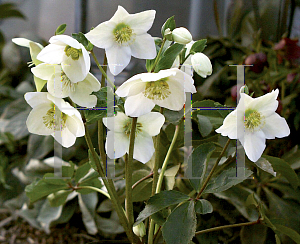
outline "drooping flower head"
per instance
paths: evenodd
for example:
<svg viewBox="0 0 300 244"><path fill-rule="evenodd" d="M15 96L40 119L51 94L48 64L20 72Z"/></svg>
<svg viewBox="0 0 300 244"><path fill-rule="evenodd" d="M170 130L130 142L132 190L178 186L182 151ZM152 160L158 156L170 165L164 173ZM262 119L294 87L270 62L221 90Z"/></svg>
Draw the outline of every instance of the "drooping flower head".
<svg viewBox="0 0 300 244"><path fill-rule="evenodd" d="M155 10L150 10L134 14L129 14L123 7L119 6L113 17L108 21L102 23L86 34L85 35L90 42L97 47L104 48L107 56L110 71L113 75L117 75L130 63L131 55L137 58L144 59L153 59L156 55L155 41L147 32L152 26L155 16Z"/></svg>
<svg viewBox="0 0 300 244"><path fill-rule="evenodd" d="M62 68L64 72L69 78L71 82L76 83L85 79L90 69L90 58L88 53L82 44L73 38L69 36L65 35L57 35L50 38L50 44L45 47L38 55L37 58L45 63L52 64L61 64Z"/></svg>
<svg viewBox="0 0 300 244"><path fill-rule="evenodd" d="M275 139L275 137L280 138L290 135L290 130L285 119L280 116L275 112L278 106L277 96L280 90L276 89L276 90L257 98L253 98L242 92L238 107L225 118L222 126L215 131L223 136L227 136L231 139L239 139L245 150L246 154L251 161L256 162L261 156L266 146L265 143L266 139Z"/></svg>
<svg viewBox="0 0 300 244"><path fill-rule="evenodd" d="M26 124L29 132L40 135L51 135L63 146L67 148L73 145L76 141L76 137L80 137L85 135L85 132L83 122L80 113L68 103L62 99L53 97L49 93L45 92L29 92L24 95L26 101L33 109L30 113L27 119Z"/></svg>
<svg viewBox="0 0 300 244"><path fill-rule="evenodd" d="M117 89L116 94L121 97L127 97L125 104L125 114L132 117L138 117L151 111L156 104L167 109L178 111L182 109L186 99L185 91L186 92L196 93L196 90L193 84L194 82L191 76L176 68L166 70L162 70L157 73L143 73L134 76L125 82Z"/></svg>
<svg viewBox="0 0 300 244"><path fill-rule="evenodd" d="M154 148L152 136L159 134L160 130L164 123L165 119L163 115L159 113L155 112L151 112L141 116L137 120L136 131L136 135L134 147L133 158L143 163L148 162L151 158L155 150ZM106 127L110 130L107 134L107 138L105 146L108 157L112 159L121 157L125 155L125 153L129 153L129 144L132 118L127 117L124 113L120 112L114 117L103 118L103 122Z"/></svg>
<svg viewBox="0 0 300 244"><path fill-rule="evenodd" d="M100 88L100 83L96 77L90 73L88 73L84 80L76 83L71 82L71 81L65 73L60 65L51 65L43 63L31 69L32 73L37 77L44 80L47 80L47 89L50 94L55 97L61 98L70 97L72 101L81 106L91 108L95 106L97 102L97 99L95 95L89 95L94 91L98 91Z"/></svg>

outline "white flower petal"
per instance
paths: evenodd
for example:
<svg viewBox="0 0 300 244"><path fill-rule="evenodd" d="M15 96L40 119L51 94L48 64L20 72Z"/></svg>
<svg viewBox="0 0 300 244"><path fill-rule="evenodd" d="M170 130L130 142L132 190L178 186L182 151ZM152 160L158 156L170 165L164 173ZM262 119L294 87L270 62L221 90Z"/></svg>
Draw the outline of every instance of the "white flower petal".
<svg viewBox="0 0 300 244"><path fill-rule="evenodd" d="M81 48L80 43L75 39L69 36L65 35L55 35L49 39L49 43L62 46L64 47L68 45L74 48L79 49Z"/></svg>
<svg viewBox="0 0 300 244"><path fill-rule="evenodd" d="M147 135L143 133L139 133L135 139L134 149L133 154L133 158L145 164L146 163L150 160L155 150L154 148L153 141L152 137Z"/></svg>
<svg viewBox="0 0 300 244"><path fill-rule="evenodd" d="M178 82L183 83L184 87L184 91L187 92L195 93L196 91L196 89L194 85L194 81L192 77L188 74L180 70L176 69L173 69L176 71L176 75L170 78L173 80L176 80Z"/></svg>
<svg viewBox="0 0 300 244"><path fill-rule="evenodd" d="M64 48L65 50L65 46L63 46L52 44L50 44L44 48L37 56L37 59L45 63L52 64L60 64L63 60L63 56L65 55Z"/></svg>
<svg viewBox="0 0 300 244"><path fill-rule="evenodd" d="M44 104L48 104L50 106L52 103L53 102L49 101L47 97L48 93L46 92L27 92L24 96L25 99L28 104L33 108L34 108L39 105Z"/></svg>
<svg viewBox="0 0 300 244"><path fill-rule="evenodd" d="M76 138L76 136L67 128L69 127L65 127L62 131L54 133L51 134L57 142L59 142L63 147L68 148L75 144Z"/></svg>
<svg viewBox="0 0 300 244"><path fill-rule="evenodd" d="M66 85L66 81L64 80L59 79L60 77L59 75L55 74L53 74L51 78L48 80L47 85L47 89L50 94L55 97L60 98L64 98L69 96L71 91L71 89L69 85Z"/></svg>
<svg viewBox="0 0 300 244"><path fill-rule="evenodd" d="M278 101L276 100L278 96L279 91L277 88L274 92L274 90L270 93L268 93L260 97L253 99L250 106L251 108L255 109L265 116L268 116L275 112L278 106Z"/></svg>
<svg viewBox="0 0 300 244"><path fill-rule="evenodd" d="M138 35L144 34L145 33L150 29L153 24L156 12L155 10L149 10L134 14L130 14L130 15L124 18L124 22L128 25L133 29L135 34Z"/></svg>
<svg viewBox="0 0 300 244"><path fill-rule="evenodd" d="M264 133L266 138L269 139L274 139L275 137L280 138L287 136L290 134L290 130L287 123L285 119L277 114L278 113L273 113L273 114L265 119L265 124L262 130Z"/></svg>
<svg viewBox="0 0 300 244"><path fill-rule="evenodd" d="M37 77L44 80L48 80L52 78L52 76L56 73L60 73L61 71L61 67L58 65L52 65L44 63L41 63L35 67L31 68L31 72Z"/></svg>
<svg viewBox="0 0 300 244"><path fill-rule="evenodd" d="M143 74L139 74L132 77L126 81L119 87L118 88L115 93L120 97L124 97L128 96L128 95L130 91L131 87L135 86L140 83L145 83L139 78L141 78Z"/></svg>
<svg viewBox="0 0 300 244"><path fill-rule="evenodd" d="M240 140L245 150L245 152L247 156L251 161L256 162L261 156L266 146L265 143L265 136L263 132L262 131L259 131L255 132L246 132L245 135L244 140Z"/></svg>
<svg viewBox="0 0 300 244"><path fill-rule="evenodd" d="M212 65L210 60L205 54L201 53L195 53L191 58L191 62L194 69L197 74L204 78L208 77L206 76L212 74Z"/></svg>
<svg viewBox="0 0 300 244"><path fill-rule="evenodd" d="M86 66L84 58L80 55L79 59L77 60L73 60L70 55L70 57L65 56L63 61L61 65L63 70L67 76L71 81L71 82L76 83L80 81L84 80L88 73L88 70L86 70Z"/></svg>
<svg viewBox="0 0 300 244"><path fill-rule="evenodd" d="M120 112L118 112L116 116L112 117L107 117L103 118L103 122L106 127L110 130L116 132L124 133L124 126L129 118L124 113Z"/></svg>
<svg viewBox="0 0 300 244"><path fill-rule="evenodd" d="M123 21L124 19L125 18L130 15L123 7L119 5L117 10L113 16L109 21L116 22L114 23L119 23Z"/></svg>
<svg viewBox="0 0 300 244"><path fill-rule="evenodd" d="M231 113L227 115L223 122L223 125L217 129L216 130L217 133L221 133L222 136L227 136L231 139L236 139L238 138L237 123L237 110L235 110L231 112ZM245 123L241 122L243 123L242 125Z"/></svg>
<svg viewBox="0 0 300 244"><path fill-rule="evenodd" d="M122 157L127 151L128 153L129 145L129 138L123 133L115 133L111 131L110 130L107 134L106 145L105 143L106 152L109 158L113 159ZM113 147L113 148L111 147L112 145Z"/></svg>
<svg viewBox="0 0 300 244"><path fill-rule="evenodd" d="M163 125L165 121L165 117L161 114L157 112L151 112L149 113L138 117L137 122L142 124L141 130L144 132L145 132L151 136L156 136L158 133L159 135L160 130Z"/></svg>
<svg viewBox="0 0 300 244"><path fill-rule="evenodd" d="M146 33L145 34L137 36L134 42L130 45L131 51L132 56L142 59L154 59L156 56L156 49L154 40L152 36Z"/></svg>
<svg viewBox="0 0 300 244"><path fill-rule="evenodd" d="M126 101L125 102L125 112L127 116L136 117L149 113L154 108L155 104L153 101L147 98L142 94L144 93L141 93L134 96L127 97Z"/></svg>
<svg viewBox="0 0 300 244"><path fill-rule="evenodd" d="M83 61L85 65L85 69L84 73L87 75L90 69L90 65L91 66L89 54L82 44L80 44L82 52L83 58L84 61ZM82 63L81 56L80 56L78 61Z"/></svg>
<svg viewBox="0 0 300 244"><path fill-rule="evenodd" d="M177 74L178 69L174 68L173 69L163 70L162 70L157 73L143 73L141 77L141 80L145 82L154 81L156 81L167 77L174 76Z"/></svg>
<svg viewBox="0 0 300 244"><path fill-rule="evenodd" d="M14 38L13 37L12 42L20 46L29 48L29 43L33 41L30 40L25 38Z"/></svg>
<svg viewBox="0 0 300 244"><path fill-rule="evenodd" d="M116 76L117 75L129 64L131 57L131 52L130 47L126 46L126 47L115 45L106 50L106 52L108 63L109 68L111 73Z"/></svg>
<svg viewBox="0 0 300 244"><path fill-rule="evenodd" d="M85 35L88 40L94 45L99 48L103 48L108 49L113 45L115 44L115 40L114 38L113 31L115 27L115 23L108 21L107 21L100 24L92 30L86 34Z"/></svg>
<svg viewBox="0 0 300 244"><path fill-rule="evenodd" d="M43 120L43 116L45 116L48 110L52 108L51 104L45 103L41 104L38 104L40 105L34 107L34 109L30 112L28 117L26 121L26 124L29 132L32 133L40 135L51 135L52 132L53 134L53 129L50 129L46 127Z"/></svg>

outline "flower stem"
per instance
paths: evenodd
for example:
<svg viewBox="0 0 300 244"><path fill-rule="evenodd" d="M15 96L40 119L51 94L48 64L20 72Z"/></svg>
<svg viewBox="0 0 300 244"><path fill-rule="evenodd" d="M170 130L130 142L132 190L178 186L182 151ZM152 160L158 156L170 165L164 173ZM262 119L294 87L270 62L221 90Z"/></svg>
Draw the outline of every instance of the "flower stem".
<svg viewBox="0 0 300 244"><path fill-rule="evenodd" d="M103 163L103 169L105 176L107 176L106 161L106 156L104 148L104 140L103 135L104 131L104 127L101 119L99 120L98 121L98 144L100 156Z"/></svg>
<svg viewBox="0 0 300 244"><path fill-rule="evenodd" d="M88 146L91 152L92 156L97 168L97 170L101 177L107 189L110 196L112 202L120 220L120 222L124 229L126 233L128 238L132 243L136 242L133 233L132 228L129 227L129 223L127 219L118 197L114 184L112 180L112 179L106 177L102 168L99 158L94 149L86 124L84 124L85 128L85 138Z"/></svg>
<svg viewBox="0 0 300 244"><path fill-rule="evenodd" d="M153 172L150 173L150 174L142 178L132 185L132 189L133 189L142 182L147 179L153 176Z"/></svg>
<svg viewBox="0 0 300 244"><path fill-rule="evenodd" d="M80 186L76 188L77 190L82 189L90 189L98 192L104 195L108 198L111 199L110 195L106 192L96 187L90 186Z"/></svg>
<svg viewBox="0 0 300 244"><path fill-rule="evenodd" d="M126 193L125 208L127 217L129 224L129 228L130 226L131 230L134 222L133 208L132 195L132 166L133 156L136 127L137 121L137 117L133 117L132 120L130 135L129 152L127 157L126 155L125 166L125 173L126 187L125 191Z"/></svg>
<svg viewBox="0 0 300 244"><path fill-rule="evenodd" d="M218 165L221 159L230 143L230 139L229 138L225 145L222 151L216 161L213 167L205 181L202 186L196 198L197 201L201 196L202 193L205 189L214 172Z"/></svg>
<svg viewBox="0 0 300 244"><path fill-rule="evenodd" d="M153 176L152 191L152 195L154 195L156 191L156 188L158 180L158 171L159 163L160 141L160 133L156 136L155 143L155 161L153 169ZM160 108L160 113L163 114L163 107Z"/></svg>
<svg viewBox="0 0 300 244"><path fill-rule="evenodd" d="M107 73L107 57L105 53L104 58L103 65L103 69L106 75ZM103 73L102 72L101 83L101 87L105 87L105 77Z"/></svg>
<svg viewBox="0 0 300 244"><path fill-rule="evenodd" d="M110 80L105 71L100 64L96 56L93 51L92 49L91 53L97 65L97 66L101 72L102 74L112 86L112 88L113 86L115 90L116 88L113 82Z"/></svg>
<svg viewBox="0 0 300 244"><path fill-rule="evenodd" d="M169 158L174 146L178 136L180 127L181 126L177 125L176 126L173 138L171 143L164 161L162 167L162 169L159 176L157 187L155 192L158 193L160 192L162 184L165 171L166 170ZM154 230L155 223L154 222L151 218L149 230L148 241L149 244L153 244L153 240Z"/></svg>
<svg viewBox="0 0 300 244"><path fill-rule="evenodd" d="M163 47L166 41L166 40L165 36L162 41L162 43L159 51L156 57L154 64L150 73L154 72L156 66L158 62L163 49Z"/></svg>
<svg viewBox="0 0 300 244"><path fill-rule="evenodd" d="M260 223L261 220L259 218L257 221L247 222L248 223L243 223L228 225L221 226L207 229L196 232L195 235L202 234L210 232L216 231L227 228L239 227L243 226L247 226L256 224Z"/></svg>

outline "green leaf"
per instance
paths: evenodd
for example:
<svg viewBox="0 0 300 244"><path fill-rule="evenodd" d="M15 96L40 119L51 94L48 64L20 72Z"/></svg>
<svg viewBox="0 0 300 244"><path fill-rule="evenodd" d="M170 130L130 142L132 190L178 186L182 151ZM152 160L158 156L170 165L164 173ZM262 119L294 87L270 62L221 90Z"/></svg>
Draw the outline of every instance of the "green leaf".
<svg viewBox="0 0 300 244"><path fill-rule="evenodd" d="M192 45L190 52L191 54L195 54L196 53L201 52L205 49L207 40L206 39L202 39L197 41Z"/></svg>
<svg viewBox="0 0 300 244"><path fill-rule="evenodd" d="M14 5L16 4L9 3L5 3L0 5L0 19L8 18L13 17L26 19L26 17L19 11L13 8L17 7Z"/></svg>
<svg viewBox="0 0 300 244"><path fill-rule="evenodd" d="M213 208L212 204L208 201L204 199L200 199L196 202L195 207L195 211L200 214L204 214L211 213L213 212Z"/></svg>
<svg viewBox="0 0 300 244"><path fill-rule="evenodd" d="M286 162L282 159L274 157L263 155L263 159L264 157L272 166L275 171L275 172L279 173L287 179L294 189L296 189L299 185L299 180L296 173L295 172L287 162Z"/></svg>
<svg viewBox="0 0 300 244"><path fill-rule="evenodd" d="M132 201L134 202L138 202L147 200L150 198L152 191L152 183L153 179L151 178L147 178L149 179L144 180L137 185L136 185L132 191ZM149 175L150 173L149 171L144 169L141 169L134 172L132 178L132 182L136 183L136 182L144 177Z"/></svg>
<svg viewBox="0 0 300 244"><path fill-rule="evenodd" d="M276 244L281 244L280 238L279 238L277 234L275 234L275 236Z"/></svg>
<svg viewBox="0 0 300 244"><path fill-rule="evenodd" d="M65 31L67 26L66 24L64 24L60 25L57 29L56 28L55 35L59 35L64 34Z"/></svg>
<svg viewBox="0 0 300 244"><path fill-rule="evenodd" d="M156 66L154 71L157 72L164 69L168 69L171 68L176 58L184 47L185 46L177 43L176 43L172 45L164 52L164 56L159 60L157 65Z"/></svg>
<svg viewBox="0 0 300 244"><path fill-rule="evenodd" d="M199 126L198 126L200 134L201 132L202 137L205 137L209 135L213 129L213 127L209 119L205 116L199 114L198 116L197 114L198 122Z"/></svg>
<svg viewBox="0 0 300 244"><path fill-rule="evenodd" d="M261 224L254 224L256 225L244 226L243 226L240 233L241 243L242 244L251 244L255 243L256 244L265 244L266 239L267 235L267 227Z"/></svg>
<svg viewBox="0 0 300 244"><path fill-rule="evenodd" d="M91 167L91 166L88 162L82 165L78 168L77 169L75 173L74 178L75 182L78 183L80 179L84 177L89 171Z"/></svg>
<svg viewBox="0 0 300 244"><path fill-rule="evenodd" d="M176 207L167 219L162 229L163 237L167 244L189 244L195 234L196 228L196 216L194 208L194 201L189 201L191 202L186 202Z"/></svg>
<svg viewBox="0 0 300 244"><path fill-rule="evenodd" d="M66 190L70 187L67 186L67 184L63 185L56 185L47 183L43 178L42 180L36 181L25 187L25 191L27 196L30 200L32 202L34 202L52 193L62 190Z"/></svg>
<svg viewBox="0 0 300 244"><path fill-rule="evenodd" d="M82 32L77 33L79 34L75 33L72 33L72 37L75 39L85 47L87 51L91 51L93 48L93 46L85 36Z"/></svg>
<svg viewBox="0 0 300 244"><path fill-rule="evenodd" d="M182 120L181 119L184 115L184 108L180 109L182 110L176 111L170 110L165 108L163 111L163 115L165 116L166 120L166 122L169 122L175 125L180 124L178 123Z"/></svg>
<svg viewBox="0 0 300 244"><path fill-rule="evenodd" d="M163 191L157 194L156 194L149 199L148 203L145 208L141 211L134 225L135 226L153 214L167 207L186 201L191 198L189 196L177 191L171 190L173 191Z"/></svg>
<svg viewBox="0 0 300 244"><path fill-rule="evenodd" d="M96 224L94 217L95 217L95 211L98 200L97 194L96 192L92 192L92 193L84 195L80 194L78 196L78 201L80 209L82 213L82 220L88 232L88 233L93 235L97 233L98 232Z"/></svg>
<svg viewBox="0 0 300 244"><path fill-rule="evenodd" d="M98 172L98 170L95 162L91 151L90 152L90 148L88 151L89 161L90 166L97 172ZM100 159L98 155L97 153L98 158Z"/></svg>
<svg viewBox="0 0 300 244"><path fill-rule="evenodd" d="M176 28L176 25L175 20L173 15L172 17L168 18L164 24L163 25L161 31L163 38L164 36L165 30L169 28L171 32L172 31Z"/></svg>
<svg viewBox="0 0 300 244"><path fill-rule="evenodd" d="M288 236L289 237L298 244L300 244L300 235L294 230L285 226L278 224L274 224L276 228L277 231L282 233Z"/></svg>
<svg viewBox="0 0 300 244"><path fill-rule="evenodd" d="M47 199L48 199L51 206L52 207L57 207L64 204L68 196L72 191L70 190L61 190L59 191L58 191L49 195L48 195Z"/></svg>
<svg viewBox="0 0 300 244"><path fill-rule="evenodd" d="M198 147L194 149L188 160L188 165L190 166L191 164L192 168L188 168L187 171L187 177L191 179L189 179L194 189L198 192L200 188L201 184L201 183L206 172L207 164L211 155L214 151L216 149L213 143L205 143L198 146ZM195 177L197 179L192 179Z"/></svg>
<svg viewBox="0 0 300 244"><path fill-rule="evenodd" d="M114 97L114 95L112 89L109 87L104 87L99 90L99 91L91 93L97 97L97 103L95 108L88 109L84 110L84 113L86 120L87 123L90 124L95 122L102 118L107 116L107 103L109 103L112 101L108 101L106 97L110 98Z"/></svg>
<svg viewBox="0 0 300 244"><path fill-rule="evenodd" d="M276 172L274 172L274 170L272 166L268 160L262 157L258 160L259 161L254 162L259 168L272 175L275 177L276 177Z"/></svg>
<svg viewBox="0 0 300 244"><path fill-rule="evenodd" d="M216 193L224 191L232 187L233 186L238 184L242 182L248 178L253 172L248 169L244 168L241 168L244 172L243 176L237 175L237 168L232 168L224 171L219 175L210 183L208 185L204 191L206 193ZM241 173L243 172L238 172Z"/></svg>

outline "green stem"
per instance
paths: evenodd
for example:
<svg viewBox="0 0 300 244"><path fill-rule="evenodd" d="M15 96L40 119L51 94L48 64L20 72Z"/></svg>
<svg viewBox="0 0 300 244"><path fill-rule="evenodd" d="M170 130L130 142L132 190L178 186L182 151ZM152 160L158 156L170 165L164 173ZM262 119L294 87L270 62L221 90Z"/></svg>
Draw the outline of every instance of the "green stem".
<svg viewBox="0 0 300 244"><path fill-rule="evenodd" d="M160 133L156 136L155 143L155 161L153 169L153 176L152 191L152 195L154 195L156 191L156 188L158 180L158 175L159 161L160 143ZM163 107L160 108L160 113L163 114Z"/></svg>
<svg viewBox="0 0 300 244"><path fill-rule="evenodd" d="M104 195L108 198L111 199L110 195L106 192L98 188L91 186L80 186L76 188L77 190L82 189L90 189L98 192Z"/></svg>
<svg viewBox="0 0 300 244"><path fill-rule="evenodd" d="M106 161L106 156L104 148L104 140L103 136L104 132L104 127L102 121L102 119L101 119L99 120L98 121L98 144L100 156L103 163L103 169L105 176L107 176Z"/></svg>
<svg viewBox="0 0 300 244"><path fill-rule="evenodd" d="M169 158L174 146L178 136L180 127L181 126L177 125L176 126L173 138L171 143L164 161L162 167L162 169L159 176L157 187L155 192L158 193L160 192L162 184L165 171L166 170ZM148 238L148 242L149 244L153 244L153 239L155 223L154 222L152 218L150 221L149 233Z"/></svg>
<svg viewBox="0 0 300 244"><path fill-rule="evenodd" d="M247 226L256 224L260 223L261 220L259 219L256 221L244 223L234 224L230 225L226 225L212 228L199 231L195 233L195 235L211 232L221 230L227 228L239 227L243 226Z"/></svg>
<svg viewBox="0 0 300 244"><path fill-rule="evenodd" d="M154 64L150 73L154 72L156 66L158 62L163 49L163 47L166 41L166 38L164 37L159 51L156 57Z"/></svg>
<svg viewBox="0 0 300 244"><path fill-rule="evenodd" d="M196 198L197 201L201 196L202 193L205 189L214 172L218 165L221 159L230 143L230 139L229 138L225 145L222 151L216 161L213 167L205 181L202 186Z"/></svg>
<svg viewBox="0 0 300 244"><path fill-rule="evenodd" d="M161 171L159 176L158 183L156 189L156 193L159 193L161 191L162 181L163 183L164 174L166 170L169 159L170 156L176 141L179 133L180 126L178 125L176 125L174 135L170 146L168 150L167 154L163 163Z"/></svg>
<svg viewBox="0 0 300 244"><path fill-rule="evenodd" d="M105 71L100 64L96 56L92 50L91 53L97 65L97 66L101 72L102 74L112 86L112 88L113 86L115 90L116 88L113 82L110 80Z"/></svg>
<svg viewBox="0 0 300 244"><path fill-rule="evenodd" d="M133 117L132 120L130 135L129 152L127 157L126 155L125 166L125 172L126 188L125 190L126 194L125 207L127 218L129 223L129 227L132 228L134 221L133 207L132 196L132 165L134 148L134 144L136 132L137 117Z"/></svg>
<svg viewBox="0 0 300 244"><path fill-rule="evenodd" d="M104 73L107 74L107 57L105 53L104 57L103 66ZM105 87L105 77L103 73L102 72L101 83L101 87Z"/></svg>
<svg viewBox="0 0 300 244"><path fill-rule="evenodd" d="M129 240L133 243L135 243L133 241L137 242L134 237L133 233L132 228L129 227L129 223L124 213L124 211L118 198L118 197L113 181L105 176L97 154L96 153L93 146L86 124L84 124L85 128L85 138L88 146L91 152L92 156L97 168L98 174L99 172L101 179L102 177L103 182L107 189L110 196L111 200L118 215L120 222L124 229L126 233Z"/></svg>
<svg viewBox="0 0 300 244"><path fill-rule="evenodd" d="M150 173L150 174L142 178L132 185L132 189L133 189L142 182L147 179L153 176L153 172Z"/></svg>

